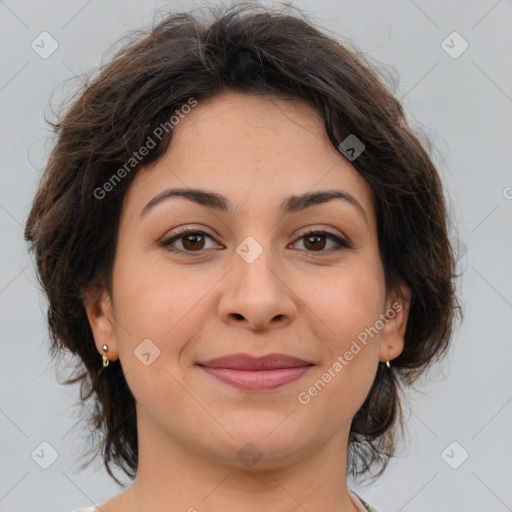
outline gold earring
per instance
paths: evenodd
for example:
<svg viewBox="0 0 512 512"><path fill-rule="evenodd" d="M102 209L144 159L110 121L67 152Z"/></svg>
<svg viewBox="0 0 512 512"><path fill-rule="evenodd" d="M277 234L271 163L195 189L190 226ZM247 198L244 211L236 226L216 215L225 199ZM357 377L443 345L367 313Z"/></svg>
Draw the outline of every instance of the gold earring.
<svg viewBox="0 0 512 512"><path fill-rule="evenodd" d="M107 356L106 355L106 351L107 353L108 349L107 345L104 344L102 347L102 349L105 353L103 356L102 354L103 366L104 367L108 366L109 362L109 360Z"/></svg>
<svg viewBox="0 0 512 512"><path fill-rule="evenodd" d="M389 348L390 348L388 345L388 361L387 359L386 364L387 368L390 368L389 353Z"/></svg>

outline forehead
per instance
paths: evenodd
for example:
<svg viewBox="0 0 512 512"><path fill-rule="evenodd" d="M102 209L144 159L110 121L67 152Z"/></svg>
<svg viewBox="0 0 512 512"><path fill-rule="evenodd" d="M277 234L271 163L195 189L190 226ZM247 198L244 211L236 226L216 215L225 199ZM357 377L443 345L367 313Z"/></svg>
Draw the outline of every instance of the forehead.
<svg viewBox="0 0 512 512"><path fill-rule="evenodd" d="M217 192L232 199L233 203L253 208L264 206L270 209L279 207L284 196L326 189L342 189L355 196L371 218L373 214L373 193L369 185L353 166L329 141L321 118L311 106L299 100L230 92L226 92L200 102L187 113L183 114L173 129L173 138L165 155L151 167L138 172L126 199L142 207L156 194L169 187L199 187Z"/></svg>

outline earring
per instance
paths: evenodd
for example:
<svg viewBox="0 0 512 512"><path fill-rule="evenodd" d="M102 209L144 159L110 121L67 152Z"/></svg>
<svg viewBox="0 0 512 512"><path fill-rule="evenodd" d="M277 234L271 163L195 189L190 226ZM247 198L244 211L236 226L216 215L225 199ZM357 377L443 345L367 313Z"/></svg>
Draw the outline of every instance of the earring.
<svg viewBox="0 0 512 512"><path fill-rule="evenodd" d="M389 353L389 345L388 348L388 359L385 364L386 364L386 365L388 369L390 368Z"/></svg>
<svg viewBox="0 0 512 512"><path fill-rule="evenodd" d="M108 349L107 345L104 344L102 347L102 349L105 353L103 356L102 354L103 366L104 367L108 366L109 362L109 360L107 356L106 357L106 353Z"/></svg>

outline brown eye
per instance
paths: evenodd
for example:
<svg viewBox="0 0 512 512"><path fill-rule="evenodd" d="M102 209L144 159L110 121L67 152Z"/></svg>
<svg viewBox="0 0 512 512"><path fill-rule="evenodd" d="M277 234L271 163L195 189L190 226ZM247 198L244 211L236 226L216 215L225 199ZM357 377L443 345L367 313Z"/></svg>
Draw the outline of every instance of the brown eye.
<svg viewBox="0 0 512 512"><path fill-rule="evenodd" d="M311 231L304 234L297 240L303 240L303 244L307 252L321 252L328 253L333 251L337 251L345 249L350 249L351 245L345 240L333 234L326 231ZM330 240L334 245L324 250Z"/></svg>
<svg viewBox="0 0 512 512"><path fill-rule="evenodd" d="M191 253L204 251L207 239L214 240L211 236L202 231L193 231L188 229L184 229L179 234L175 235L168 239L161 242L161 246L165 247L168 250L175 252L189 252ZM181 247L176 247L175 244L177 242L181 243Z"/></svg>
<svg viewBox="0 0 512 512"><path fill-rule="evenodd" d="M179 233L161 242L161 246L172 252L183 253L196 253L200 254L209 248L205 247L208 240L214 241L212 237L203 231L195 231L185 228ZM327 231L311 231L304 234L296 240L295 244L299 241L303 241L304 251L311 253L330 253L346 249L351 249L352 247L347 241ZM179 242L181 247L175 245ZM329 243L332 244L329 248Z"/></svg>
<svg viewBox="0 0 512 512"><path fill-rule="evenodd" d="M309 249L318 249L322 250L326 245L326 237L325 235L313 234L304 237L304 246L308 248Z"/></svg>
<svg viewBox="0 0 512 512"><path fill-rule="evenodd" d="M188 250L193 250L202 249L204 245L204 235L196 233L181 237L182 241L182 245Z"/></svg>

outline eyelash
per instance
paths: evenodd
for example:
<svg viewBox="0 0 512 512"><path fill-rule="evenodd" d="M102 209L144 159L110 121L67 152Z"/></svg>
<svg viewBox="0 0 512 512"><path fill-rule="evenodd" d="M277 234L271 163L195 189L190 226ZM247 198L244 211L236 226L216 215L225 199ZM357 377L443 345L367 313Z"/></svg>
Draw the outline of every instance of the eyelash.
<svg viewBox="0 0 512 512"><path fill-rule="evenodd" d="M294 243L299 240L315 235L319 235L327 237L328 239L337 243L337 247L326 250L316 251L306 251L306 252L315 254L316 253L328 253L336 252L348 249L352 249L352 246L345 240L327 231L323 230L315 231L313 229L302 234L296 239ZM211 236L205 232L200 230L191 230L185 227L183 230L169 238L161 242L161 246L172 252L179 253L194 254L201 255L204 250L202 249L198 251L189 251L172 247L172 243L177 240L184 238L190 235L203 235L213 240Z"/></svg>

